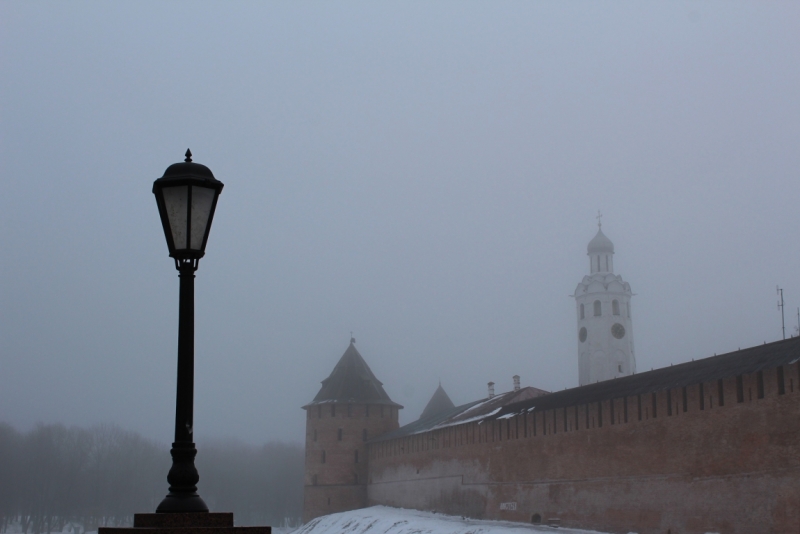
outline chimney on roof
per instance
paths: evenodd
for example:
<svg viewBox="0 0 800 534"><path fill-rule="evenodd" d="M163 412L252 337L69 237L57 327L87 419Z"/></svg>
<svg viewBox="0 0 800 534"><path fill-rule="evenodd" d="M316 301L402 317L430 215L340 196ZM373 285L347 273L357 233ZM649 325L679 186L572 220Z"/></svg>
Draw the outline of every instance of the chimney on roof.
<svg viewBox="0 0 800 534"><path fill-rule="evenodd" d="M513 378L514 390L515 392L520 390L520 376L518 375L514 375Z"/></svg>
<svg viewBox="0 0 800 534"><path fill-rule="evenodd" d="M495 382L488 382L488 398L492 398L495 396L494 383Z"/></svg>

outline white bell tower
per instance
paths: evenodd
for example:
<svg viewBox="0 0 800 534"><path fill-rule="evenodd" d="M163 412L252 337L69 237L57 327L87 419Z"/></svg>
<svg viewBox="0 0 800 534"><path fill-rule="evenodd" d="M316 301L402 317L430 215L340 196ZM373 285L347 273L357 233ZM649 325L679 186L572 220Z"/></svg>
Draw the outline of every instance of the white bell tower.
<svg viewBox="0 0 800 534"><path fill-rule="evenodd" d="M613 263L614 245L602 232L601 215L598 213L598 232L588 245L587 251L590 261L590 274L579 283L573 295L576 299L578 326L579 384L583 385L636 373L630 301L632 294L629 284L613 273Z"/></svg>

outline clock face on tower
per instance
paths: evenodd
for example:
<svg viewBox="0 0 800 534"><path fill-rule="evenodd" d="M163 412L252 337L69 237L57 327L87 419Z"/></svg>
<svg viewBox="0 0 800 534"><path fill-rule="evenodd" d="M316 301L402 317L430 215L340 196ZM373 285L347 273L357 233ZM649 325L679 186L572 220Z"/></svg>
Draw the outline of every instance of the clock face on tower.
<svg viewBox="0 0 800 534"><path fill-rule="evenodd" d="M587 329L584 327L582 327L579 332L579 338L580 342L585 342L587 338Z"/></svg>
<svg viewBox="0 0 800 534"><path fill-rule="evenodd" d="M624 327L620 324L619 323L615 323L611 328L611 332L614 337L618 339L622 339L625 335L625 331Z"/></svg>

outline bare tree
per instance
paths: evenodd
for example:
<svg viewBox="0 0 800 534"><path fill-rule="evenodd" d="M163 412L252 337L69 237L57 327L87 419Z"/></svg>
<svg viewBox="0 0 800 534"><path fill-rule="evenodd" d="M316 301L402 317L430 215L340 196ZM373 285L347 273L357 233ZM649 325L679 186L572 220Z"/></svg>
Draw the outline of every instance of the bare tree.
<svg viewBox="0 0 800 534"><path fill-rule="evenodd" d="M5 532L11 522L18 523L25 534L41 534L62 531L66 524L81 525L84 530L94 530L100 525L116 526L131 525L133 512L153 511L166 490L166 477L170 464L168 447L150 441L112 425L103 425L87 429L57 425L40 425L24 435L8 425L0 423L0 532ZM257 447L232 441L214 443L200 449L197 462L200 471L202 494L213 510L235 512L238 524L281 524L285 521L299 521L302 512L303 470L304 455L302 447L294 444L272 443Z"/></svg>

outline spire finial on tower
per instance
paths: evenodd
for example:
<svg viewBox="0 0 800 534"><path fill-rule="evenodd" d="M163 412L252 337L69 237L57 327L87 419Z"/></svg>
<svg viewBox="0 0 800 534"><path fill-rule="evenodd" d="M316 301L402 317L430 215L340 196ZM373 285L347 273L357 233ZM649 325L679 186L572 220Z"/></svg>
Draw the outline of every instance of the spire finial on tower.
<svg viewBox="0 0 800 534"><path fill-rule="evenodd" d="M185 162L192 162L192 154L189 148L187 150L185 154Z"/></svg>
<svg viewBox="0 0 800 534"><path fill-rule="evenodd" d="M598 210L598 214L596 218L597 218L598 222L598 228L600 228L602 227L602 223L601 218L602 220L602 214L600 210Z"/></svg>

